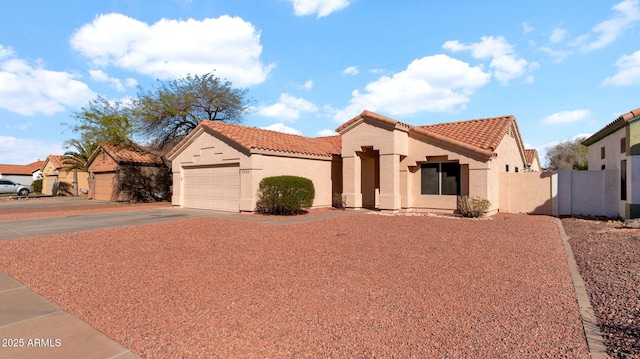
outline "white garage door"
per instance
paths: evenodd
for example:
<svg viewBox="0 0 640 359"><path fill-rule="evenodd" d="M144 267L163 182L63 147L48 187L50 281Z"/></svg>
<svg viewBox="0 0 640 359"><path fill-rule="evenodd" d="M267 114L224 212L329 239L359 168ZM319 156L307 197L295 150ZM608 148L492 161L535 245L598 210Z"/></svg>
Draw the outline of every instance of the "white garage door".
<svg viewBox="0 0 640 359"><path fill-rule="evenodd" d="M184 181L183 186L183 206L189 208L207 209L223 211L239 212L240 190L240 183L239 164L234 165L216 166L192 168L185 168L183 177Z"/></svg>

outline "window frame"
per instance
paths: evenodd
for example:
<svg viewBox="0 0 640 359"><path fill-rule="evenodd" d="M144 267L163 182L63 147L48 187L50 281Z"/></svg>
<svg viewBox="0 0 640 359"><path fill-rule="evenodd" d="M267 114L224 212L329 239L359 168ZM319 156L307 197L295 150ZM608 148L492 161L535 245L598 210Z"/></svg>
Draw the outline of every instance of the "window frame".
<svg viewBox="0 0 640 359"><path fill-rule="evenodd" d="M461 182L462 176L461 165L457 162L429 162L421 164L420 169L421 173L420 192L421 195L430 195L447 196L452 195L459 196L461 193ZM435 187L433 183L425 183L425 181L433 181L433 173L429 178L429 174L425 170L430 168L436 170L437 178L437 183ZM437 185L437 193L433 190Z"/></svg>

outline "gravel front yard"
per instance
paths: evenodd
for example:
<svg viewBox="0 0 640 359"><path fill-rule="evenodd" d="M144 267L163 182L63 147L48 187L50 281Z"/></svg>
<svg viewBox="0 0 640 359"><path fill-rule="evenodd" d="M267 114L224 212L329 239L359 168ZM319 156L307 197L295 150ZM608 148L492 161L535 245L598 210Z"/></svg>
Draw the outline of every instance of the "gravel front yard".
<svg viewBox="0 0 640 359"><path fill-rule="evenodd" d="M563 223L587 289L604 338L609 354L617 358L640 358L640 229L621 229L621 222L588 221L579 219L562 219Z"/></svg>
<svg viewBox="0 0 640 359"><path fill-rule="evenodd" d="M487 221L420 216L388 216L365 214L291 225L264 224L211 218L0 242L0 269L145 358L198 357L355 357L478 358L589 357L576 301L555 219L541 216L498 215Z"/></svg>

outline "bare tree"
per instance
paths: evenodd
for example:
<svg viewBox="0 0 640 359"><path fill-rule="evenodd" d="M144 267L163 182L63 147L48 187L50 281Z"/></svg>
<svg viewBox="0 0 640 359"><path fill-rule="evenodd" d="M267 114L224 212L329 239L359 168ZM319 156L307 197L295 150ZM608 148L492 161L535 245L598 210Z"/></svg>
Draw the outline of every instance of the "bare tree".
<svg viewBox="0 0 640 359"><path fill-rule="evenodd" d="M199 124L203 120L223 121L233 123L239 123L249 107L246 97L247 91L233 88L231 82L224 82L210 73L201 76L195 75L167 82L160 82L158 87L151 90L140 90L133 104L133 114L136 119L139 133L144 137L148 139L151 146L160 151L165 151L171 148Z"/></svg>
<svg viewBox="0 0 640 359"><path fill-rule="evenodd" d="M588 170L588 163L587 146L583 145L582 142L585 138L581 138L583 137L565 141L559 143L552 148L548 149L545 157L550 168L556 170L562 169L577 170Z"/></svg>

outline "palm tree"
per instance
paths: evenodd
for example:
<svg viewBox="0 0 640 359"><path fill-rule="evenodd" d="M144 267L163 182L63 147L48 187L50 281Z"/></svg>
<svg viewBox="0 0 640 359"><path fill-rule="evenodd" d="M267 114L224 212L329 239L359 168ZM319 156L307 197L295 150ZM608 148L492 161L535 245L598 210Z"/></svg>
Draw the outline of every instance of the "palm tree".
<svg viewBox="0 0 640 359"><path fill-rule="evenodd" d="M67 172L74 171L74 195L78 197L77 171L88 171L87 164L88 159L89 159L98 146L97 143L91 142L83 142L73 139L66 142L70 147L74 147L76 151L70 150L65 152L62 158L63 163Z"/></svg>

